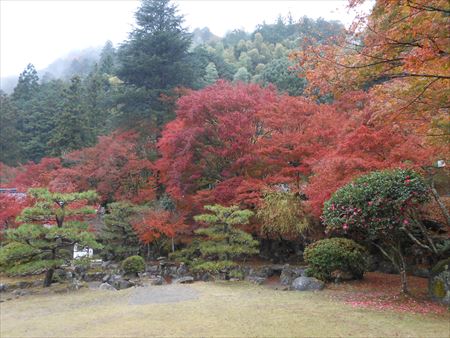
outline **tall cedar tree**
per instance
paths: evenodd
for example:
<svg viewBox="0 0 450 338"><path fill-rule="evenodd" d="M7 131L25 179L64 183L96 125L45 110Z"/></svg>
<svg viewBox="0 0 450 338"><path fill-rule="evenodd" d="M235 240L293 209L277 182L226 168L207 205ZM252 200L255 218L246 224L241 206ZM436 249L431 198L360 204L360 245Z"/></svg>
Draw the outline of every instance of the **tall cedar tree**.
<svg viewBox="0 0 450 338"><path fill-rule="evenodd" d="M17 165L22 158L22 149L20 146L22 132L19 131L19 119L18 110L14 103L4 92L0 91L0 162L10 165Z"/></svg>
<svg viewBox="0 0 450 338"><path fill-rule="evenodd" d="M76 76L71 79L70 87L64 92L64 105L61 112L56 117L56 124L50 143L53 148L53 155L58 156L89 145L93 143L93 134L89 127L86 109L82 97L82 92L83 90L80 77Z"/></svg>
<svg viewBox="0 0 450 338"><path fill-rule="evenodd" d="M129 39L122 44L118 51L119 66L117 74L128 86L127 96L123 96L124 110L129 113L135 113L134 118L140 119L149 117L150 111L159 111L156 117L161 124L166 117L161 116L163 108L159 99L161 94L165 94L173 88L178 86L189 85L188 77L189 71L189 66L187 62L188 50L191 44L191 37L182 26L183 17L177 14L177 8L168 0L143 0L135 15L137 26L129 35Z"/></svg>
<svg viewBox="0 0 450 338"><path fill-rule="evenodd" d="M23 155L25 159L30 159L33 155L28 149L31 140L35 134L36 121L34 111L39 102L38 96L40 91L39 79L37 72L32 64L28 64L24 71L19 76L18 82L11 96L11 105L7 105L1 109L7 115L15 114L15 124L20 136L20 139L16 146L20 146ZM7 110L9 109L13 110L8 113Z"/></svg>
<svg viewBox="0 0 450 338"><path fill-rule="evenodd" d="M97 196L94 191L66 194L50 192L42 187L28 190L29 195L35 199L34 205L23 210L19 220L25 223L14 229L9 229L6 234L7 244L0 249L0 265L2 269L11 274L32 273L43 270L47 271L43 286L51 286L54 270L71 259L73 246L76 244L80 247L100 248L100 246L95 240L93 234L88 231L88 224L82 221L84 216L95 213L94 209L85 203L95 200Z"/></svg>

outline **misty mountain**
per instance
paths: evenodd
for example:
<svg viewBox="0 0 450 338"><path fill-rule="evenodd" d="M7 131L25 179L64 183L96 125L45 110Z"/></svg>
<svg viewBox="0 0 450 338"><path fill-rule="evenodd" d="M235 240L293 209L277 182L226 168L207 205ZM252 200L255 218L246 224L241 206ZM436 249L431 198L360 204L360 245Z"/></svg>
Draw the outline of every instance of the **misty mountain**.
<svg viewBox="0 0 450 338"><path fill-rule="evenodd" d="M203 44L220 41L221 39L220 37L215 35L210 31L208 27L203 27L205 28L196 28L192 33L192 41L193 47Z"/></svg>
<svg viewBox="0 0 450 338"><path fill-rule="evenodd" d="M37 70L38 75L42 82L46 82L52 79L62 79L66 80L75 75L85 76L89 73L96 62L98 62L103 46L98 46L96 47L90 47L85 49L72 51L64 56L59 58L54 61L44 69ZM193 46L219 41L221 38L213 34L207 26L203 28L196 28L192 33L192 38ZM19 74L14 76L2 77L0 79L0 89L9 94L12 92L17 83Z"/></svg>
<svg viewBox="0 0 450 338"><path fill-rule="evenodd" d="M57 59L44 69L37 70L38 75L42 82L46 82L52 79L62 79L66 80L75 75L86 76L90 72L92 68L99 59L102 48L102 46L91 47L81 50L74 50L62 57ZM0 79L0 89L7 93L11 93L16 85L19 75L18 73L16 76L2 77Z"/></svg>

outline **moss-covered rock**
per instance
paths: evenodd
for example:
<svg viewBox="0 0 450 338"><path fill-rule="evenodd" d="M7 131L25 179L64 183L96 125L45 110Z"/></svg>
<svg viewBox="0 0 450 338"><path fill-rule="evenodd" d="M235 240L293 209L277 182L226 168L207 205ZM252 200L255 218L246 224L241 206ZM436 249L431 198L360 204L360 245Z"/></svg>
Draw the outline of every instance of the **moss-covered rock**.
<svg viewBox="0 0 450 338"><path fill-rule="evenodd" d="M432 270L432 274L429 280L429 291L430 297L434 300L450 306L450 258L438 262Z"/></svg>

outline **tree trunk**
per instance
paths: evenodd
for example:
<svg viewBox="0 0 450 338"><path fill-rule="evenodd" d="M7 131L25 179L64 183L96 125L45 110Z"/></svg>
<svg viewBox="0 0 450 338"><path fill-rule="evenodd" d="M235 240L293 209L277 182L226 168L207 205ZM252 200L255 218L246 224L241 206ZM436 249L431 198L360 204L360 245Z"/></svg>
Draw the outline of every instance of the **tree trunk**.
<svg viewBox="0 0 450 338"><path fill-rule="evenodd" d="M47 270L46 275L45 277L43 286L46 287L47 287L51 286L52 282L52 281L54 270L55 269L51 268Z"/></svg>
<svg viewBox="0 0 450 338"><path fill-rule="evenodd" d="M401 286L401 291L403 294L407 294L409 293L407 281L406 271L403 268L401 271L400 269Z"/></svg>
<svg viewBox="0 0 450 338"><path fill-rule="evenodd" d="M378 248L385 257L389 259L394 266L398 269L400 275L401 283L401 292L405 294L409 293L407 281L406 269L406 265L402 252L400 244L397 245L397 247L391 245L391 249L397 253L398 261L398 263L394 257L390 255L379 245L374 242L371 243Z"/></svg>
<svg viewBox="0 0 450 338"><path fill-rule="evenodd" d="M431 186L431 192L433 196L438 204L439 208L440 208L443 215L445 216L446 220L448 226L450 226L450 214L445 205L441 199L438 192L437 191L434 186L434 181Z"/></svg>
<svg viewBox="0 0 450 338"><path fill-rule="evenodd" d="M399 246L398 253L400 259L399 266L399 270L401 282L401 291L403 294L407 294L409 293L407 281L406 266L404 258L400 247Z"/></svg>

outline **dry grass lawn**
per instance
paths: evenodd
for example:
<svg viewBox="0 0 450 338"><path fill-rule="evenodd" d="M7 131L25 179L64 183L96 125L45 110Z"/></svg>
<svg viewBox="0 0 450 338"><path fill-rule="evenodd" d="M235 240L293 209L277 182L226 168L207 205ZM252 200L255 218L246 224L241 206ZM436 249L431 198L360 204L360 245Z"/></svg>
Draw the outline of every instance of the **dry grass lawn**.
<svg viewBox="0 0 450 338"><path fill-rule="evenodd" d="M255 286L244 282L234 283L198 283L190 285L136 288L119 291L82 290L67 294L31 295L0 303L1 337L142 337L155 336L172 337L225 336L229 337L256 336L265 337L335 336L346 337L352 336L365 337L449 337L450 333L448 313L443 315L426 315L410 314L354 308L341 301L330 298L326 291L319 293L279 291L262 286ZM180 300L175 297L170 297L171 290L181 291L185 290L188 296ZM158 294L157 288L167 295L155 300L154 296Z"/></svg>

